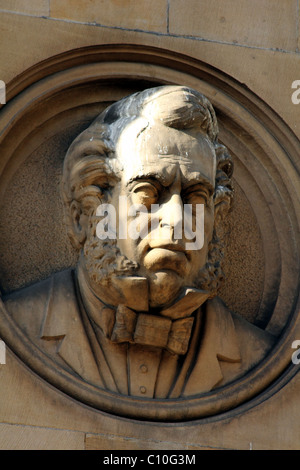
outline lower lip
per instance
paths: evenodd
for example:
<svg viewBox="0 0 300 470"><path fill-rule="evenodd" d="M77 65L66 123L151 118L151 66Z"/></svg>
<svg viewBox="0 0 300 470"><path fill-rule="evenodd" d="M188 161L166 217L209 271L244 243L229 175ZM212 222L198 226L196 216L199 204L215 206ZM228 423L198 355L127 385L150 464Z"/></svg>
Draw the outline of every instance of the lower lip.
<svg viewBox="0 0 300 470"><path fill-rule="evenodd" d="M176 251L164 248L152 248L146 255L144 259L144 263L146 267L150 268L177 269L175 270L182 268L182 265L187 263L187 258L184 252L180 251Z"/></svg>

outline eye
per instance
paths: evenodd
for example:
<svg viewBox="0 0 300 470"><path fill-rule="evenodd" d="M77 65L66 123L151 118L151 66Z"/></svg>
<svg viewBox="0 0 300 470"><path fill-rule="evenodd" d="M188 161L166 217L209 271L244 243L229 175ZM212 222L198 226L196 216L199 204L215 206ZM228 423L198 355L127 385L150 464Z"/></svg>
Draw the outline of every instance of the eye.
<svg viewBox="0 0 300 470"><path fill-rule="evenodd" d="M184 197L184 202L188 204L194 204L192 205L201 204L207 204L209 200L209 193L206 189L202 189L198 189L192 190L185 194Z"/></svg>
<svg viewBox="0 0 300 470"><path fill-rule="evenodd" d="M140 182L135 185L132 189L132 202L135 204L142 204L146 206L147 207L149 207L157 202L159 195L159 193L157 187L153 184L149 182Z"/></svg>

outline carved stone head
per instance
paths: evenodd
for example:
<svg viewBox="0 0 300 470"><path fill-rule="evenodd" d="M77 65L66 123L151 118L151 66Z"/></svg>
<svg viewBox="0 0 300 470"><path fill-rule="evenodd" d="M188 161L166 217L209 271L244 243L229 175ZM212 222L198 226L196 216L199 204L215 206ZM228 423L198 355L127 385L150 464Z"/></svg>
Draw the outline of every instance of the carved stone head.
<svg viewBox="0 0 300 470"><path fill-rule="evenodd" d="M171 304L185 287L193 286L207 291L207 297L215 296L222 277L221 262L222 254L220 237L221 221L229 209L232 196L231 178L233 169L232 161L225 147L218 142L218 128L215 113L211 104L201 93L183 86L163 86L136 93L113 104L100 114L89 127L77 137L70 147L65 159L63 182L63 193L70 237L74 245L81 250L80 264L84 270L89 283L96 296L111 305L119 303L130 285L139 278L146 282L149 308L159 308ZM127 208L143 206L149 214L153 207L157 223L150 225L150 217L139 218L139 231L147 235L134 237L125 235L101 241L96 233L100 217L96 214L100 204L111 204L115 209L117 234L129 223L135 223L139 214L120 206L120 197L127 201ZM189 249L189 241L182 229L180 237L176 236L176 224L184 222L176 214L187 205L192 208L192 228L196 226L196 206L202 204L204 208L204 239L200 249ZM129 281L122 284L120 279ZM142 305L145 299L139 298Z"/></svg>

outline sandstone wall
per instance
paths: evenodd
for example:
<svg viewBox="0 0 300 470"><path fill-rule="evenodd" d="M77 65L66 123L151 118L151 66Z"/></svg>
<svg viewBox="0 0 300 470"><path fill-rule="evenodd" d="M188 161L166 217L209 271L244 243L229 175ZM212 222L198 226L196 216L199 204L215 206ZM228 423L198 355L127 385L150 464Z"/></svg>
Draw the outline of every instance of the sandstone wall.
<svg viewBox="0 0 300 470"><path fill-rule="evenodd" d="M300 79L300 31L299 0L84 0L0 0L0 80L6 82L8 107L14 83L24 71L54 56L83 47L118 44L155 47L201 61L229 75L264 101L300 139L300 105L292 102L293 82ZM148 425L141 422L130 422L95 410L72 399L50 386L34 374L7 348L6 364L0 364L0 449L248 449L298 449L300 440L299 374L260 403L239 414L238 409L230 418L221 416L217 419L170 425L164 423Z"/></svg>

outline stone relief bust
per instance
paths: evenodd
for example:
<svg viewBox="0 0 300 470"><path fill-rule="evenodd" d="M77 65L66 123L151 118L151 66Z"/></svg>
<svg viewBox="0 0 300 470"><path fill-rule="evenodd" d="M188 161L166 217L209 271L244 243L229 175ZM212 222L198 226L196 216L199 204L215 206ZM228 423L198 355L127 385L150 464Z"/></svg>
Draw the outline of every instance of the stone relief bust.
<svg viewBox="0 0 300 470"><path fill-rule="evenodd" d="M80 253L77 267L57 273L50 278L6 296L3 301L14 319L38 347L69 372L102 389L126 396L166 399L196 396L220 387L242 376L262 360L275 342L273 336L230 311L218 296L218 288L222 280L222 222L228 213L233 195L231 180L234 165L227 149L218 142L218 129L216 115L209 101L197 91L182 86L163 86L136 93L113 104L97 117L91 125L74 140L65 157L62 186L62 192L66 213L66 224L71 241ZM120 196L125 197L129 206L142 204L150 212L152 206L157 205L156 216L159 223L153 228L147 217L137 219L144 225L146 236L99 239L97 228L101 218L96 211L100 205L111 204L115 209L118 234L123 226L136 221L138 214L132 214L120 209ZM187 204L193 206L193 228L196 224L197 204L204 206L204 242L200 249L190 249L184 232L179 239L175 235L177 209Z"/></svg>

